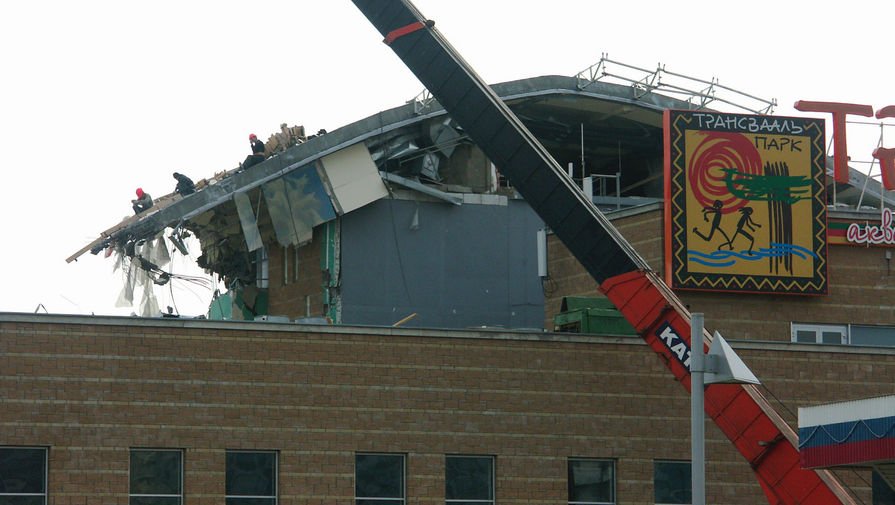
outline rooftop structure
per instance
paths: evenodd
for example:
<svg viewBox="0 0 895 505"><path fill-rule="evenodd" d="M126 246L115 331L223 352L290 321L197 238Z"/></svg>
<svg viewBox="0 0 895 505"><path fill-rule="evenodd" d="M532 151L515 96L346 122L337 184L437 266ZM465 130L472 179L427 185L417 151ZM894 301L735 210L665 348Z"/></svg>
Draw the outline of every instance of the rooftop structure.
<svg viewBox="0 0 895 505"><path fill-rule="evenodd" d="M265 246L301 247L310 241L313 227L335 222L380 200L421 202L433 208L502 204L521 198L435 100L412 101L334 130L305 137L301 128L283 129L292 135L290 142L280 134L270 136L271 155L262 163L244 171L236 169L220 172L197 182L197 192L185 198L172 194L157 198L153 208L109 228L66 260L70 262L87 252L113 251L127 262L140 254L135 244L158 244L158 237L178 247L184 234L199 237L203 254L198 265L217 276L236 291L265 277L255 253ZM671 74L660 67L650 79L618 78L620 73L601 75L592 68L590 78L545 76L494 85L494 89L579 185L606 211L637 207L662 199L662 113L666 110L733 104L733 99L710 101L712 95L675 84L662 87L662 75ZM857 170L850 170L850 184L834 184L831 160L828 164L828 199L832 210L878 210L884 197L880 183ZM313 309L300 315L342 320L327 299L319 311L315 292ZM611 65L637 69L605 58L596 66L604 72ZM504 317L499 324L516 324ZM530 327L530 317L520 324ZM326 289L337 298L337 290ZM408 219L418 219L418 212Z"/></svg>

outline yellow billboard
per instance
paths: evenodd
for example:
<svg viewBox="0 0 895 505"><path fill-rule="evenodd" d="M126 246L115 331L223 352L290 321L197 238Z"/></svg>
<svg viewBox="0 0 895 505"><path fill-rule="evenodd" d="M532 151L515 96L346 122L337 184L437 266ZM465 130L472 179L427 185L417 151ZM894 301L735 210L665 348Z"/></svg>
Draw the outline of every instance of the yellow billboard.
<svg viewBox="0 0 895 505"><path fill-rule="evenodd" d="M664 117L665 155L665 278L672 288L767 293L826 294L827 286L824 121L819 119L733 114L699 111L668 110Z"/></svg>

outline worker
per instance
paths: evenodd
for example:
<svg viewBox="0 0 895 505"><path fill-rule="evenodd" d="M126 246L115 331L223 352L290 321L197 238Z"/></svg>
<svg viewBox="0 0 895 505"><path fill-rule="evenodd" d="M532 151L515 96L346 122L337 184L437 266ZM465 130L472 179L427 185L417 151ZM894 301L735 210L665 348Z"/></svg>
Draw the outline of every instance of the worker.
<svg viewBox="0 0 895 505"><path fill-rule="evenodd" d="M131 200L133 209L136 215L152 207L153 205L153 201L150 195L142 190L142 188L137 188L136 193L137 199Z"/></svg>
<svg viewBox="0 0 895 505"><path fill-rule="evenodd" d="M252 154L248 156L243 163L241 168L246 169L258 163L262 162L265 158L264 154L265 150L264 144L259 140L255 134L250 134L249 138L252 151Z"/></svg>
<svg viewBox="0 0 895 505"><path fill-rule="evenodd" d="M174 172L173 177L178 181L174 192L186 196L195 192L195 186L192 180L188 177L180 173Z"/></svg>

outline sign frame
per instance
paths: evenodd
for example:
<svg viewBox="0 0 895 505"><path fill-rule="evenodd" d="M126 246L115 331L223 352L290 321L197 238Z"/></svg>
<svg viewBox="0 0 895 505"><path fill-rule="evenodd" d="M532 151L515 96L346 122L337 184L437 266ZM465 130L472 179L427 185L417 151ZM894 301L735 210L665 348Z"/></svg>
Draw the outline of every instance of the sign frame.
<svg viewBox="0 0 895 505"><path fill-rule="evenodd" d="M826 161L824 120L812 118L735 114L700 110L665 110L664 114L665 280L672 288L684 290L811 295L826 295L828 291L826 219Z"/></svg>

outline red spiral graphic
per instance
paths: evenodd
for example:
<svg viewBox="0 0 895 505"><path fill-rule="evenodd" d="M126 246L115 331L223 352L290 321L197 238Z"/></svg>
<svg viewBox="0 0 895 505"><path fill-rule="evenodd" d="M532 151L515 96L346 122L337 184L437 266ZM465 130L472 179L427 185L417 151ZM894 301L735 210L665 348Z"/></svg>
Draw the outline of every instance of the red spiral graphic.
<svg viewBox="0 0 895 505"><path fill-rule="evenodd" d="M703 207L711 207L716 199L723 203L722 213L726 214L737 211L749 202L730 193L725 182L728 175L723 169L734 169L739 172L756 175L762 175L762 161L757 149L744 134L729 132L699 132L704 137L691 155L687 174L690 191Z"/></svg>

